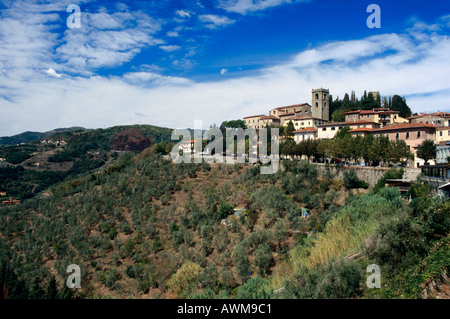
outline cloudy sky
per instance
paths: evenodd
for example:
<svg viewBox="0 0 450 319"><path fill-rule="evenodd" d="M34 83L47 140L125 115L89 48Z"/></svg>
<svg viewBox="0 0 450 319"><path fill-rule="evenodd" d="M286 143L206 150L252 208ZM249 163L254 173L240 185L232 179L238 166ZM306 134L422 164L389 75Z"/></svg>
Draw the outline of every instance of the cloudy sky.
<svg viewBox="0 0 450 319"><path fill-rule="evenodd" d="M423 1L359 0L165 0L152 1L30 0L0 0L0 136L8 136L27 131L45 131L60 127L81 126L88 128L101 128L124 124L150 124L174 128L194 127L194 120L202 120L205 128L211 124L255 114L267 113L273 107L306 102L311 103L311 88L326 87L335 98L354 91L360 97L364 90L381 92L382 96L397 94L404 96L414 112L450 111L450 0ZM381 29L367 28L367 8L373 2L381 7ZM67 9L72 3L80 7L80 28L69 28L77 20L68 19L73 12Z"/></svg>

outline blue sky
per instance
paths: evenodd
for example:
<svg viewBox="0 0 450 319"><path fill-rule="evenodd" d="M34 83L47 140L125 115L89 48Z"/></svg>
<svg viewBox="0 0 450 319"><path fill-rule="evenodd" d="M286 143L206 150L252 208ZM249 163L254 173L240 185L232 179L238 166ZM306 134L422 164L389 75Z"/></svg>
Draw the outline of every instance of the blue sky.
<svg viewBox="0 0 450 319"><path fill-rule="evenodd" d="M228 0L92 1L0 0L0 136L16 134L28 130L44 131L59 127L80 126L94 128L125 124L150 124L175 128L193 127L195 120L201 120L205 128L212 124L249 115L267 113L273 107L311 101L311 88L326 87L335 98L353 90L360 96L364 90L381 92L382 96L396 94L404 95L414 112L450 111L450 1L303 0ZM381 11L381 29L371 29L366 26L368 4L379 4ZM81 7L81 29L69 29L65 20L71 15L65 11L70 3Z"/></svg>

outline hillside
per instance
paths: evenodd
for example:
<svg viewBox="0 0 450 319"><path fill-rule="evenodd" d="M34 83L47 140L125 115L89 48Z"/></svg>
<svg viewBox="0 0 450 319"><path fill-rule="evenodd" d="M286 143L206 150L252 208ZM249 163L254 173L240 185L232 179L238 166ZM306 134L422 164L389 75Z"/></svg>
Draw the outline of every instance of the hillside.
<svg viewBox="0 0 450 319"><path fill-rule="evenodd" d="M376 194L361 190L347 190L328 173L320 175L315 166L304 162L283 162L283 170L274 175L261 176L259 166L191 164L174 164L155 153L153 148L133 157L130 153L123 153L105 170L66 181L51 187L52 197L28 200L23 205L0 209L0 258L2 271L17 279L4 281L10 298L19 295L35 298L50 296L69 297L67 289L62 289L68 264L79 264L82 272L82 289L76 293L82 298L226 298L422 298L429 281L444 282L450 263L450 204L428 196L428 190L419 184L411 192L413 200L409 203L402 199L398 189L382 189ZM365 285L367 265L375 263L382 267L382 289L368 289ZM302 217L302 208L309 209L310 217ZM61 290L55 295L56 286Z"/></svg>
<svg viewBox="0 0 450 319"><path fill-rule="evenodd" d="M50 131L44 132L26 132L18 134L13 136L5 137L0 137L0 145L10 146L25 143L29 143L48 137L52 136L59 133L75 131L83 131L86 129L79 127L73 127L71 128L65 128L55 129Z"/></svg>
<svg viewBox="0 0 450 319"><path fill-rule="evenodd" d="M71 178L80 174L85 174L98 169L118 156L113 144L121 133L125 139L117 150L141 151L154 143L164 148L169 144L172 130L148 125L134 125L132 126L118 126L106 129L89 130L79 129L60 129L52 131L53 133L39 140L21 145L5 146L0 146L0 157L5 159L0 166L0 191L6 192L7 194L21 200L34 197L50 186L67 178ZM134 137L127 138L127 132L133 132Z"/></svg>

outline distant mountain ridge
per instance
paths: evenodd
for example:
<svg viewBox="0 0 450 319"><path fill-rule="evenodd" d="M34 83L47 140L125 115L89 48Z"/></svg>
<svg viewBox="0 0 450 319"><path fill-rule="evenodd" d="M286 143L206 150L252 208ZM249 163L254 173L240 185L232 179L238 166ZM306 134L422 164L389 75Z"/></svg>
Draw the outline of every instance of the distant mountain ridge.
<svg viewBox="0 0 450 319"><path fill-rule="evenodd" d="M70 128L60 128L45 132L33 132L29 131L25 132L12 136L0 137L0 145L15 145L23 143L28 143L48 137L55 135L55 134L79 130L86 130L85 128L79 127L72 127Z"/></svg>

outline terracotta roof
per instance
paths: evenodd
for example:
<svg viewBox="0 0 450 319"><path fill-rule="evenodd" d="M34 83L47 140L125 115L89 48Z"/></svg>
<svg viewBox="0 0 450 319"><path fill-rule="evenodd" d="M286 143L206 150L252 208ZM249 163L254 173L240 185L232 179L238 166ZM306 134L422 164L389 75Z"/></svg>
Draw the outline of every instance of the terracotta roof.
<svg viewBox="0 0 450 319"><path fill-rule="evenodd" d="M433 113L424 113L414 116L412 116L406 119L412 119L419 118L427 116L435 116L446 117L450 117L450 113L448 112L437 112Z"/></svg>
<svg viewBox="0 0 450 319"><path fill-rule="evenodd" d="M190 144L195 143L195 140L191 140L189 141L185 141L180 144Z"/></svg>
<svg viewBox="0 0 450 319"><path fill-rule="evenodd" d="M348 132L366 132L374 130L375 129L369 128L358 128L356 129L351 130Z"/></svg>
<svg viewBox="0 0 450 319"><path fill-rule="evenodd" d="M243 118L244 119L251 118L260 117L267 116L265 114L261 114L261 115L248 116Z"/></svg>
<svg viewBox="0 0 450 319"><path fill-rule="evenodd" d="M279 118L275 116L265 116L260 118L262 119L260 120L265 120L270 119L275 120L279 120Z"/></svg>
<svg viewBox="0 0 450 319"><path fill-rule="evenodd" d="M373 131L382 131L397 130L415 128L432 128L436 129L436 126L430 124L418 123L400 123L402 124L397 124L386 126L382 128L373 129Z"/></svg>
<svg viewBox="0 0 450 319"><path fill-rule="evenodd" d="M317 132L317 129L311 128L313 127L310 127L300 130L295 131L294 133L298 133L311 132Z"/></svg>
<svg viewBox="0 0 450 319"><path fill-rule="evenodd" d="M345 125L349 125L362 124L373 124L380 125L380 124L375 122L369 121L353 121L355 122L348 121L350 122L345 122Z"/></svg>

